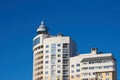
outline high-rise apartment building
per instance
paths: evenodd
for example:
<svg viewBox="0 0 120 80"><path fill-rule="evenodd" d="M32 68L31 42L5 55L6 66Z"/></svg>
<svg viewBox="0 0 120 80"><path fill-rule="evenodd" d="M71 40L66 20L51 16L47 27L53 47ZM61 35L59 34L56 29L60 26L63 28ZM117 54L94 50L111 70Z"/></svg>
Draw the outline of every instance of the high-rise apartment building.
<svg viewBox="0 0 120 80"><path fill-rule="evenodd" d="M101 54L103 53L98 53L96 48L92 48L91 53L87 54L77 54L76 51L76 45L74 41L68 36L64 36L61 34L56 35L58 36L53 36L48 33L48 30L44 24L43 20L41 23L41 24L37 30L38 35L34 37L33 40L33 80L116 80L115 71L115 61L111 53Z"/></svg>

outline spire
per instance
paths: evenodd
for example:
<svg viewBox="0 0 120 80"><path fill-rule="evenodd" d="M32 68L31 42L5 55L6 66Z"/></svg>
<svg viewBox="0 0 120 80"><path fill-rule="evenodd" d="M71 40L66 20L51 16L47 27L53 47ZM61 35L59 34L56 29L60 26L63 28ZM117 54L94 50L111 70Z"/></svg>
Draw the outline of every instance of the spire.
<svg viewBox="0 0 120 80"><path fill-rule="evenodd" d="M41 26L40 24L39 28L45 28L44 21L41 21Z"/></svg>
<svg viewBox="0 0 120 80"><path fill-rule="evenodd" d="M42 19L41 24L42 25L44 25L44 21Z"/></svg>
<svg viewBox="0 0 120 80"><path fill-rule="evenodd" d="M41 24L37 30L37 33L42 34L47 33L48 29L45 27L44 22L42 19Z"/></svg>

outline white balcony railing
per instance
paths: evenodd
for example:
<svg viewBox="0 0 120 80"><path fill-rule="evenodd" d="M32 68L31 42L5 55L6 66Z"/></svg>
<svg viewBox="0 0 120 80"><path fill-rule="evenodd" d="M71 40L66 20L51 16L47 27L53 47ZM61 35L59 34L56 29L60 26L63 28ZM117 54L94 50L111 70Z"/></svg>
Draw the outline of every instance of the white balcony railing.
<svg viewBox="0 0 120 80"><path fill-rule="evenodd" d="M88 70L90 69L81 70L81 73L94 72L98 72L111 71L115 71L115 69L113 68L104 68L100 69L96 69Z"/></svg>
<svg viewBox="0 0 120 80"><path fill-rule="evenodd" d="M84 75L86 76L82 76L82 78L97 78L97 75Z"/></svg>

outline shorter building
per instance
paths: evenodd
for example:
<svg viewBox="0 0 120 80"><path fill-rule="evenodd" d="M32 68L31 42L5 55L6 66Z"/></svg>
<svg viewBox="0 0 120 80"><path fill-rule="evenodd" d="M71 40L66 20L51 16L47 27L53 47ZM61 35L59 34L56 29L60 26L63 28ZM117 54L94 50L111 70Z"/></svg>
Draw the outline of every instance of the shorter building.
<svg viewBox="0 0 120 80"><path fill-rule="evenodd" d="M70 80L116 80L116 76L115 65L115 60L112 55L111 53L99 53L97 52L97 48L92 48L91 51L91 53L87 54L80 54L77 56L71 57L70 60Z"/></svg>

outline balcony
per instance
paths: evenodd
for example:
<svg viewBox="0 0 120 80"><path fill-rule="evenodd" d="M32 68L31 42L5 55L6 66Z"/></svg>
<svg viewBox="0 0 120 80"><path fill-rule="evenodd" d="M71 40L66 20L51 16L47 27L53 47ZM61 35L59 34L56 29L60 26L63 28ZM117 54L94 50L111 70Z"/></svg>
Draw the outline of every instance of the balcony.
<svg viewBox="0 0 120 80"><path fill-rule="evenodd" d="M97 78L97 75L85 75L83 76L81 77L83 78Z"/></svg>
<svg viewBox="0 0 120 80"><path fill-rule="evenodd" d="M105 63L98 63L88 64L90 63L84 64L82 62L81 66L84 67L89 67L94 66L98 66L102 65L100 66L110 65L114 65L114 62L109 62Z"/></svg>
<svg viewBox="0 0 120 80"><path fill-rule="evenodd" d="M69 69L69 66L63 66L63 69Z"/></svg>
<svg viewBox="0 0 120 80"><path fill-rule="evenodd" d="M94 72L99 72L110 71L114 71L116 69L112 68L104 68L100 69L90 69L92 70L88 69L87 69L82 70L81 68L81 73Z"/></svg>

